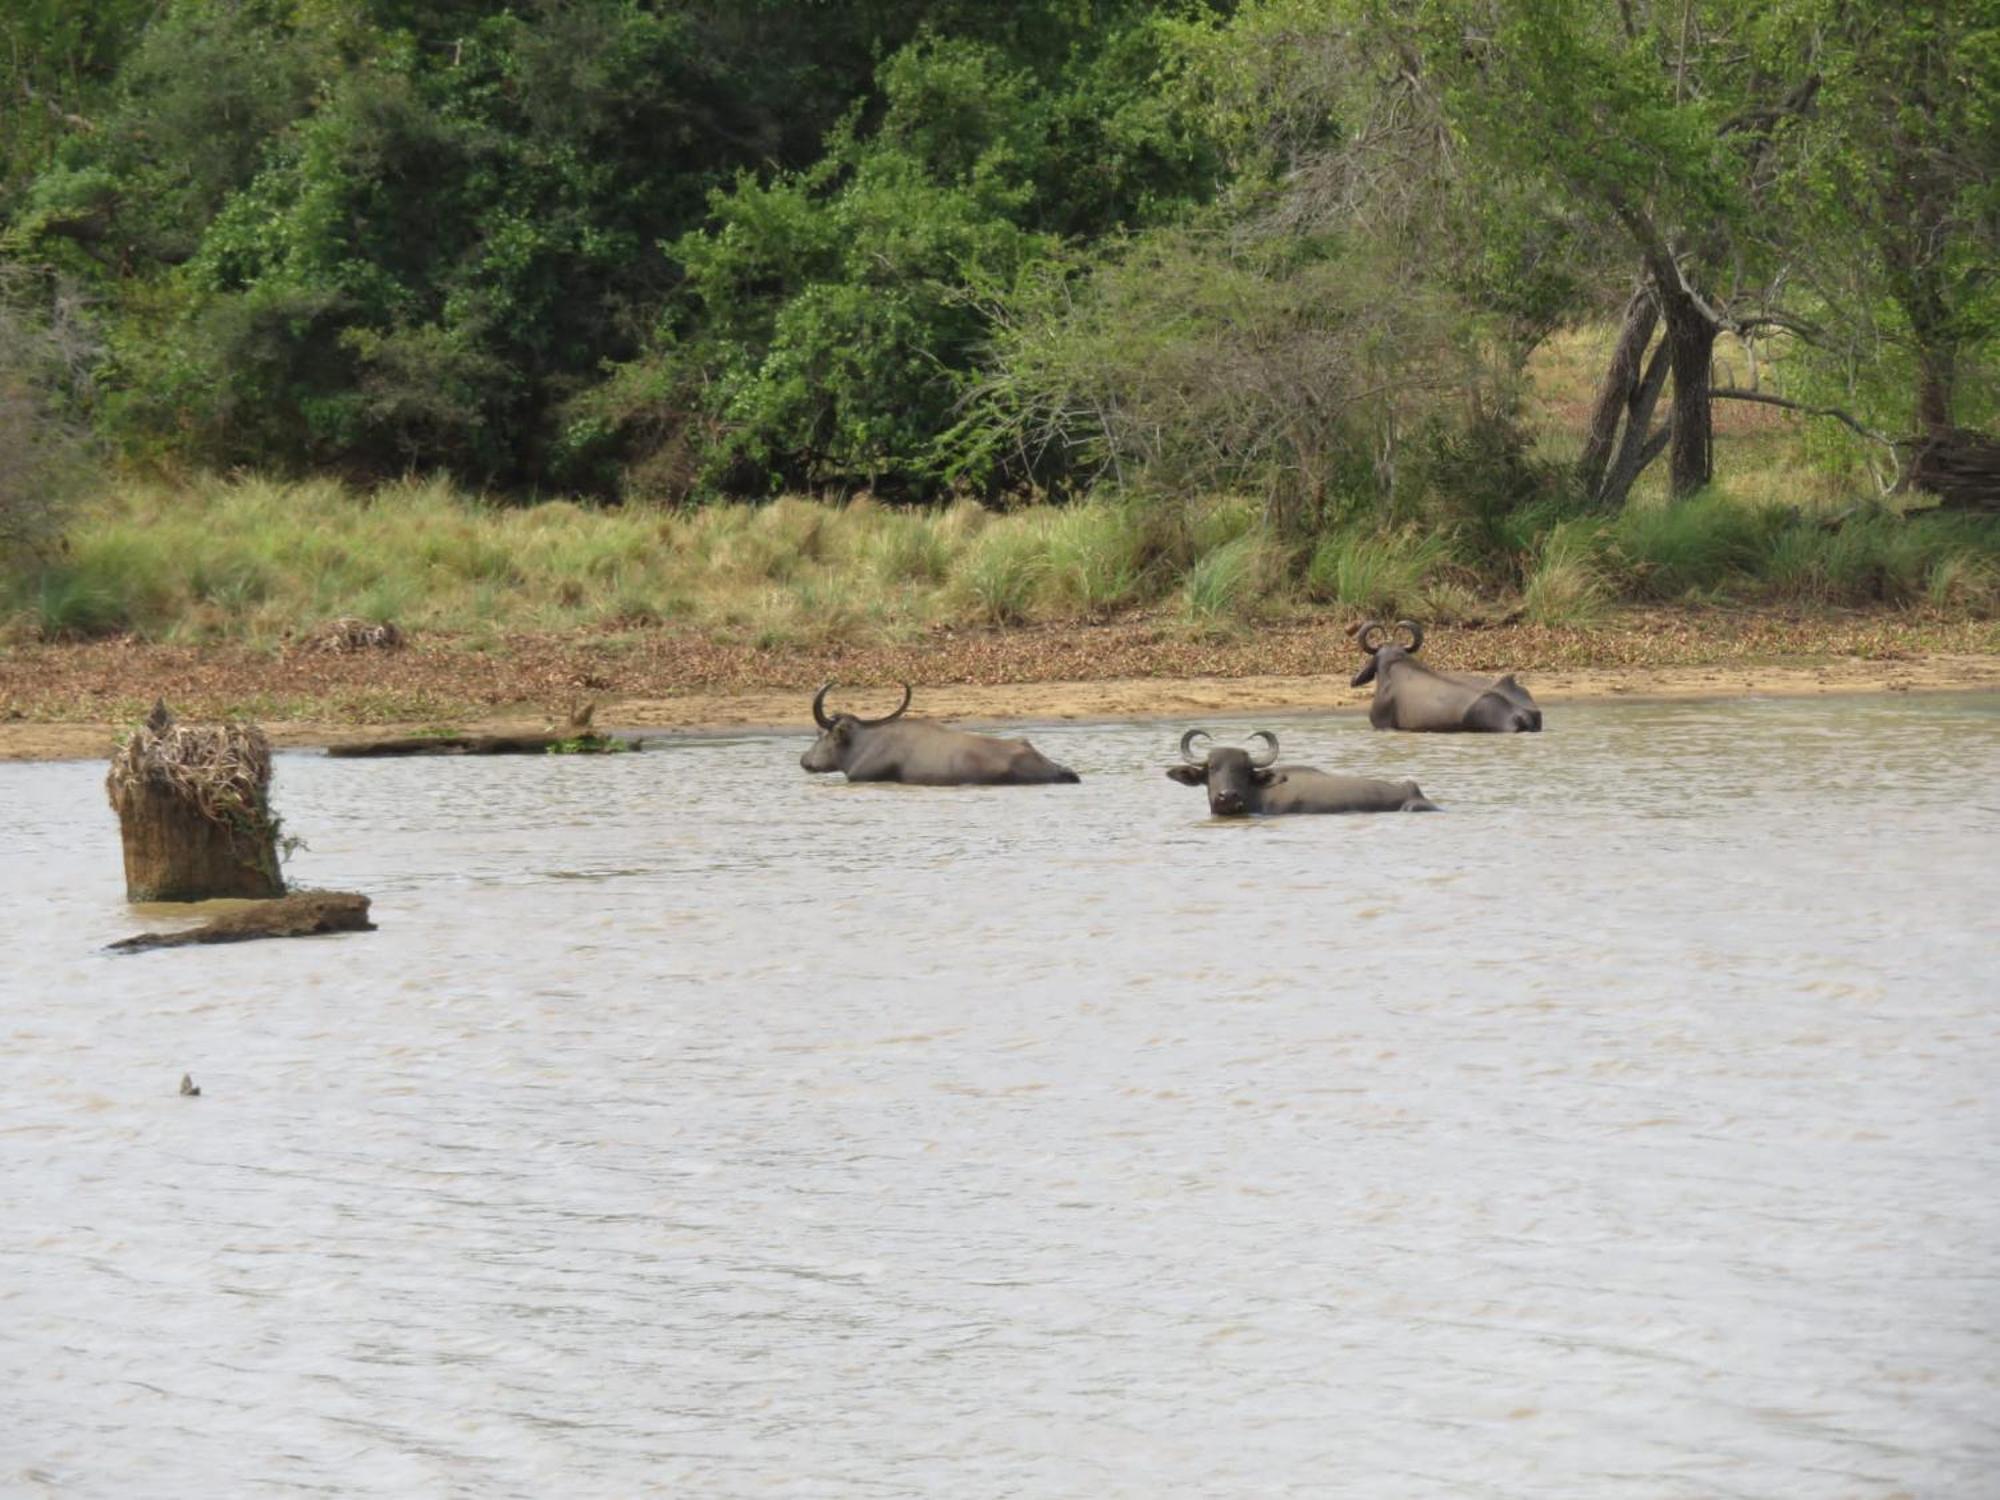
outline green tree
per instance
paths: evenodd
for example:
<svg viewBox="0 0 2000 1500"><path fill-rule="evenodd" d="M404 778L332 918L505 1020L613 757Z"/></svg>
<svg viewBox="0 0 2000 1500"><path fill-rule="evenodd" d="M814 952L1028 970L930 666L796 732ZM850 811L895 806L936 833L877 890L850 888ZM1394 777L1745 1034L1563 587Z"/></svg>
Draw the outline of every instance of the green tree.
<svg viewBox="0 0 2000 1500"><path fill-rule="evenodd" d="M115 280L147 275L191 257L211 219L231 194L251 180L274 136L311 107L316 77L325 63L328 40L320 31L294 26L277 3L231 4L226 0L179 0L149 24L134 28L99 122L64 139L48 167L31 183L8 238L25 253L52 256L76 270Z"/></svg>
<svg viewBox="0 0 2000 1500"><path fill-rule="evenodd" d="M1167 498L1222 492L1258 495L1270 534L1295 542L1370 510L1382 514L1395 496L1404 449L1439 429L1496 410L1507 379L1482 354L1479 323L1446 287L1411 281L1399 260L1366 241L1347 246L1165 228L1107 248L1080 271L1045 264L1004 299L988 374L974 389L960 433L960 450L982 457L991 449L1045 482L1111 476L1121 489Z"/></svg>
<svg viewBox="0 0 2000 1500"><path fill-rule="evenodd" d="M1581 0L1428 0L1409 23L1381 8L1370 18L1380 33L1422 60L1464 150L1508 177L1555 187L1636 258L1644 278L1594 417L1581 479L1605 501L1616 502L1644 462L1664 444L1669 453L1671 494L1685 497L1707 484L1713 470L1710 368L1715 341L1723 330L1751 328L1766 318L1774 264L1754 223L1788 161L1787 148L1818 89L1815 37L1800 9L1741 0L1629 0L1613 9ZM1654 402L1671 375L1671 420L1657 431L1649 427ZM1619 417L1627 424L1621 461L1604 470ZM1650 360L1641 359L1656 319L1662 338Z"/></svg>
<svg viewBox="0 0 2000 1500"><path fill-rule="evenodd" d="M73 289L0 265L0 566L13 566L36 554L56 540L66 503L85 465L89 441L78 411L86 394L95 345L81 302Z"/></svg>
<svg viewBox="0 0 2000 1500"><path fill-rule="evenodd" d="M999 488L1027 477L1005 465L973 464L945 438L992 331L990 294L1055 256L1062 242L1168 218L1201 198L1214 181L1214 162L1201 135L1155 81L1165 62L1149 7L1049 4L1042 27L991 24L992 10L963 37L927 32L882 61L873 94L828 135L822 157L809 168L766 178L749 172L711 198L709 223L671 246L686 279L649 352L588 408L601 431L652 432L672 443L683 428L659 418L660 403L696 406L708 421L707 463L680 473L680 484L756 493L779 487L860 484L920 496L952 477Z"/></svg>
<svg viewBox="0 0 2000 1500"><path fill-rule="evenodd" d="M1826 0L1819 67L1824 81L1810 125L1811 168L1801 183L1803 256L1836 315L1861 323L1867 303L1885 299L1898 315L1893 337L1908 342L1915 371L1911 426L1920 437L1934 437L1956 425L1966 371L2000 334L2000 0L1891 0L1863 5L1847 0Z"/></svg>
<svg viewBox="0 0 2000 1500"><path fill-rule="evenodd" d="M87 5L76 0L11 0L0 12L0 222L4 222L25 184L51 164L63 142L73 136L99 130L98 108L124 55L152 7L152 0L102 0Z"/></svg>
<svg viewBox="0 0 2000 1500"><path fill-rule="evenodd" d="M159 315L133 323L120 343L124 414L138 430L168 436L209 460L386 471L416 464L447 466L476 481L532 485L549 475L558 410L609 361L635 352L634 332L676 273L660 246L702 216L707 188L742 163L788 147L786 90L817 68L798 40L755 56L772 26L767 7L649 6L630 0L552 0L519 10L486 3L416 8L368 0L311 34L329 71L304 110L214 131L230 168L194 176L221 189L171 222L195 230L186 254L156 236L146 262L169 270ZM147 176L117 161L93 163L94 180L125 196ZM184 156L186 129L153 131L162 156ZM283 57L296 28L274 21L263 53ZM51 179L44 192L76 189Z"/></svg>

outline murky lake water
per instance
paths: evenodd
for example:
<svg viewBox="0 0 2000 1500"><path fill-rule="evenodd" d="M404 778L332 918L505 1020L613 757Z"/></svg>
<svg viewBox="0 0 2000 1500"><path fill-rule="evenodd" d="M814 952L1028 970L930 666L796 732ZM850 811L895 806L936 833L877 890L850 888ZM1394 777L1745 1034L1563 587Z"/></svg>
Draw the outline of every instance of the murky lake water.
<svg viewBox="0 0 2000 1500"><path fill-rule="evenodd" d="M1289 760L1418 780L1446 814L1212 824L1202 795L1164 780L1180 725L1035 728L1036 744L1084 773L1082 787L964 790L851 787L798 771L807 735L676 741L620 759L353 761L281 755L276 803L309 844L292 878L371 893L379 933L113 958L98 945L133 930L98 764L0 765L0 910L6 914L0 1057L0 1492L95 1495L922 1496L1984 1497L2000 1494L2000 698L1557 707L1540 738L1378 737L1356 718L1275 718Z"/></svg>

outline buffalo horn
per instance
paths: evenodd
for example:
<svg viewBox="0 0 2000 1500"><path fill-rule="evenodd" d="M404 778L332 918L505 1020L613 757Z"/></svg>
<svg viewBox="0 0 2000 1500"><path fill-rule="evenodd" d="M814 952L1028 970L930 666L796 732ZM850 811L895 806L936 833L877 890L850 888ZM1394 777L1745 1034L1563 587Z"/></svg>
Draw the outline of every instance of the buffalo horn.
<svg viewBox="0 0 2000 1500"><path fill-rule="evenodd" d="M824 699L835 684L829 680L818 690L813 701L813 714L816 724L824 730L832 729L833 721L824 710Z"/></svg>
<svg viewBox="0 0 2000 1500"><path fill-rule="evenodd" d="M1424 634L1420 625L1410 619L1397 622L1397 629L1408 634L1409 640L1405 649L1413 654L1420 650L1424 639Z"/></svg>
<svg viewBox="0 0 2000 1500"><path fill-rule="evenodd" d="M1253 733L1250 737L1253 741L1258 740L1264 741L1267 747L1261 758L1254 750L1250 756L1251 764L1258 768L1264 768L1273 764L1277 759L1279 746L1278 738L1273 732L1259 730Z"/></svg>
<svg viewBox="0 0 2000 1500"><path fill-rule="evenodd" d="M912 692L911 685L906 682L902 684L903 694L902 702L896 710L887 715L871 719L857 719L858 723L865 727L873 727L886 724L900 717L907 709L911 702Z"/></svg>
<svg viewBox="0 0 2000 1500"><path fill-rule="evenodd" d="M1356 636L1358 648L1365 654L1373 654L1381 646L1384 627L1373 621L1367 621L1362 624Z"/></svg>
<svg viewBox="0 0 2000 1500"><path fill-rule="evenodd" d="M1206 767L1208 759L1206 752L1198 760L1193 753L1193 742L1197 739L1207 740L1211 738L1206 732L1198 729L1191 729L1184 734L1180 743L1181 752L1184 760L1189 764L1199 767Z"/></svg>

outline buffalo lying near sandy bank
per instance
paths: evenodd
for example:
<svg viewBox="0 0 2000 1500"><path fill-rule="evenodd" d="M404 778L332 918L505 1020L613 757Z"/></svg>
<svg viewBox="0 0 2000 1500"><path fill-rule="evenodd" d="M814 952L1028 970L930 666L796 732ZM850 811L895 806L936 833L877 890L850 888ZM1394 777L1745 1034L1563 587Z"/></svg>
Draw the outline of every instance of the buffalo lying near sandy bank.
<svg viewBox="0 0 2000 1500"><path fill-rule="evenodd" d="M828 715L824 701L835 684L828 682L813 699L813 717L823 733L799 761L804 770L815 773L844 772L849 781L897 782L929 786L1076 783L1081 779L1074 771L1050 761L1024 739L1003 739L955 730L930 722L903 719L912 697L910 685L903 684L903 701L893 713L869 720L846 713Z"/></svg>
<svg viewBox="0 0 2000 1500"><path fill-rule="evenodd" d="M1188 786L1206 786L1212 815L1220 817L1297 814L1325 814L1438 810L1437 805L1426 799L1414 781L1393 782L1327 773L1307 765L1276 765L1278 738L1268 731L1257 731L1251 739L1266 742L1262 753L1231 747L1215 747L1196 758L1195 741L1210 739L1204 731L1190 729L1180 741L1184 764L1168 768L1166 776Z"/></svg>
<svg viewBox="0 0 2000 1500"><path fill-rule="evenodd" d="M1424 640L1422 627L1405 619L1395 627L1408 635L1407 645L1384 640L1384 627L1372 620L1360 626L1356 642L1369 659L1351 681L1357 688L1374 680L1377 687L1368 713L1373 728L1420 732L1540 732L1542 713L1511 673L1491 682L1436 671L1414 659Z"/></svg>

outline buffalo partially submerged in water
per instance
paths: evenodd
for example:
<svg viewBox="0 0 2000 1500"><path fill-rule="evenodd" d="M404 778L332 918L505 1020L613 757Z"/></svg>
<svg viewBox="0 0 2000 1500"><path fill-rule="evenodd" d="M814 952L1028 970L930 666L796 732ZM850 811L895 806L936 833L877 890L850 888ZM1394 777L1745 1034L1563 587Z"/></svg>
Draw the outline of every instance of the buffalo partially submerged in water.
<svg viewBox="0 0 2000 1500"><path fill-rule="evenodd" d="M1076 772L1050 761L1024 739L1004 739L954 730L931 722L903 720L912 697L910 685L903 683L903 699L897 710L880 718L866 719L845 713L829 715L823 704L834 683L823 684L813 700L813 715L823 734L801 758L802 769L816 773L843 771L850 781L885 781L924 785L964 785L1078 783Z"/></svg>
<svg viewBox="0 0 2000 1500"><path fill-rule="evenodd" d="M1358 813L1438 810L1412 781L1393 782L1327 773L1306 765L1276 765L1278 738L1268 731L1257 731L1251 739L1266 742L1262 753L1231 747L1216 747L1196 758L1194 742L1211 738L1202 730L1189 730L1180 741L1184 764L1167 769L1167 777L1190 786L1206 786L1213 816Z"/></svg>
<svg viewBox="0 0 2000 1500"><path fill-rule="evenodd" d="M1386 640L1384 627L1373 621L1361 625L1356 641L1369 660L1351 681L1356 688L1374 680L1377 687L1369 710L1370 723L1377 729L1437 732L1540 732L1542 713L1511 673L1491 682L1436 671L1414 659L1423 642L1423 631L1415 622L1404 620L1395 627L1408 635L1408 645Z"/></svg>

